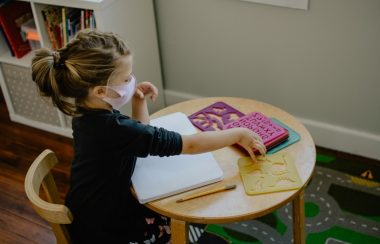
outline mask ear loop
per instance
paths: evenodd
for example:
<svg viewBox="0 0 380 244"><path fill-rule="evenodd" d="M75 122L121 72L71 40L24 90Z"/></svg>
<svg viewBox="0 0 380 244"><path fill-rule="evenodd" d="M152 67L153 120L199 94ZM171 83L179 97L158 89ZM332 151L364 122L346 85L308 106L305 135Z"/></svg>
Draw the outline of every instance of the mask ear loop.
<svg viewBox="0 0 380 244"><path fill-rule="evenodd" d="M109 92L108 91L110 86L109 83L111 79L114 75L115 71L112 71L112 72L109 76L105 85L101 85L105 88L105 96L108 97L109 97L108 94ZM119 96L121 95L117 93Z"/></svg>
<svg viewBox="0 0 380 244"><path fill-rule="evenodd" d="M132 73L129 75L128 82L134 82L135 85L134 86L135 89L137 85L137 80L135 75Z"/></svg>

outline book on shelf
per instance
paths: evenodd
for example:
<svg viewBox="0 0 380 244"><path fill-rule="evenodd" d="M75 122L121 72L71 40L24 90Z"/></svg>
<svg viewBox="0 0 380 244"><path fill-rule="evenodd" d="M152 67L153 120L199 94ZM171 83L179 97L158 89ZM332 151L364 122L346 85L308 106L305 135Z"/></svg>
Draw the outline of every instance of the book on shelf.
<svg viewBox="0 0 380 244"><path fill-rule="evenodd" d="M2 37L4 39L6 46L7 46L11 56L15 56L13 51L7 38L0 24L0 38Z"/></svg>
<svg viewBox="0 0 380 244"><path fill-rule="evenodd" d="M21 58L31 50L28 40L24 39L21 34L21 27L24 23L33 18L32 11L30 4L31 3L19 1L10 1L3 4L0 8L0 26L4 35L5 39L5 43L10 47L10 52L17 58Z"/></svg>
<svg viewBox="0 0 380 244"><path fill-rule="evenodd" d="M34 19L31 19L21 25L21 33L23 37L23 39L28 41L30 45L32 50L33 50L37 49L41 47L40 42L40 36L36 28L35 24Z"/></svg>
<svg viewBox="0 0 380 244"><path fill-rule="evenodd" d="M83 30L85 29L85 14L84 10L81 10L80 21L80 29Z"/></svg>
<svg viewBox="0 0 380 244"><path fill-rule="evenodd" d="M21 33L24 39L31 40L39 41L40 39L40 38L35 25L34 19L29 19L29 20L21 25Z"/></svg>
<svg viewBox="0 0 380 244"><path fill-rule="evenodd" d="M90 28L95 30L95 17L92 10L81 9L56 6L48 6L42 11L42 15L45 23L45 27L50 41L52 49L57 49L61 48L65 45L75 36L78 31Z"/></svg>
<svg viewBox="0 0 380 244"><path fill-rule="evenodd" d="M64 47L67 43L67 32L66 19L67 21L66 14L66 9L64 6L62 9L61 7L62 16L61 14L62 18L62 31L61 29L62 33L62 43Z"/></svg>
<svg viewBox="0 0 380 244"><path fill-rule="evenodd" d="M57 48L57 41L54 34L54 30L50 24L47 19L47 16L45 10L42 10L41 12L44 22L45 28L48 34L49 39L51 44L52 49L56 50Z"/></svg>
<svg viewBox="0 0 380 244"><path fill-rule="evenodd" d="M43 10L41 11L42 15L44 18L46 30L48 34L51 44L52 49L57 49L61 47L62 46L61 27L60 28L61 22L61 7L49 6Z"/></svg>
<svg viewBox="0 0 380 244"><path fill-rule="evenodd" d="M80 23L80 9L72 8L68 8L66 11L66 16L67 34L67 41L71 40L75 35L77 32L81 30Z"/></svg>

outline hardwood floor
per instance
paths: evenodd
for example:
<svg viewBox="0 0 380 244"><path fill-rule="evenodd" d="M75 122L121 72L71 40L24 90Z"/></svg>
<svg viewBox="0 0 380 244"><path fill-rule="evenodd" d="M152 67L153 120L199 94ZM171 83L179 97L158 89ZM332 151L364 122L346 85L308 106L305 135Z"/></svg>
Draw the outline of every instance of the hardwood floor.
<svg viewBox="0 0 380 244"><path fill-rule="evenodd" d="M53 170L53 174L62 197L66 194L68 184L70 163L73 153L71 139L60 136L26 126L16 123L10 121L8 111L2 94L0 94L0 243L24 244L27 243L55 243L55 237L49 225L36 214L25 194L24 187L24 178L29 167L35 157L41 153L44 149L49 148L56 152L60 164Z"/></svg>

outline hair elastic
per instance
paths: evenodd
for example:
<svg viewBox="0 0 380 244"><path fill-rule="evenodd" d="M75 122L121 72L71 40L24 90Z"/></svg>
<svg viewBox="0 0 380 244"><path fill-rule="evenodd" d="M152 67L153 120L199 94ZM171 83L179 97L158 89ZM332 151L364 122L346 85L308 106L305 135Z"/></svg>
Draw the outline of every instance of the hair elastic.
<svg viewBox="0 0 380 244"><path fill-rule="evenodd" d="M53 51L52 54L54 63L53 67L54 65L54 68L60 68L65 66L64 60L63 63L60 56L60 53L57 51Z"/></svg>

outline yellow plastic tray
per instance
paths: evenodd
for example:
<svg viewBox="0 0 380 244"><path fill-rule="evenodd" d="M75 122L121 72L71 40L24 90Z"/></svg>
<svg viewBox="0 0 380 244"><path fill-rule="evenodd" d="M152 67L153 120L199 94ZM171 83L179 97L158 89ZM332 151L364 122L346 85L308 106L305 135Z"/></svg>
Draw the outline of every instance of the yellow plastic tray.
<svg viewBox="0 0 380 244"><path fill-rule="evenodd" d="M302 185L296 168L294 165L293 161L283 154L275 154L273 155L259 156L256 163L253 163L250 157L243 157L238 160L239 171L247 194L252 195L275 192L288 190L299 189Z"/></svg>

